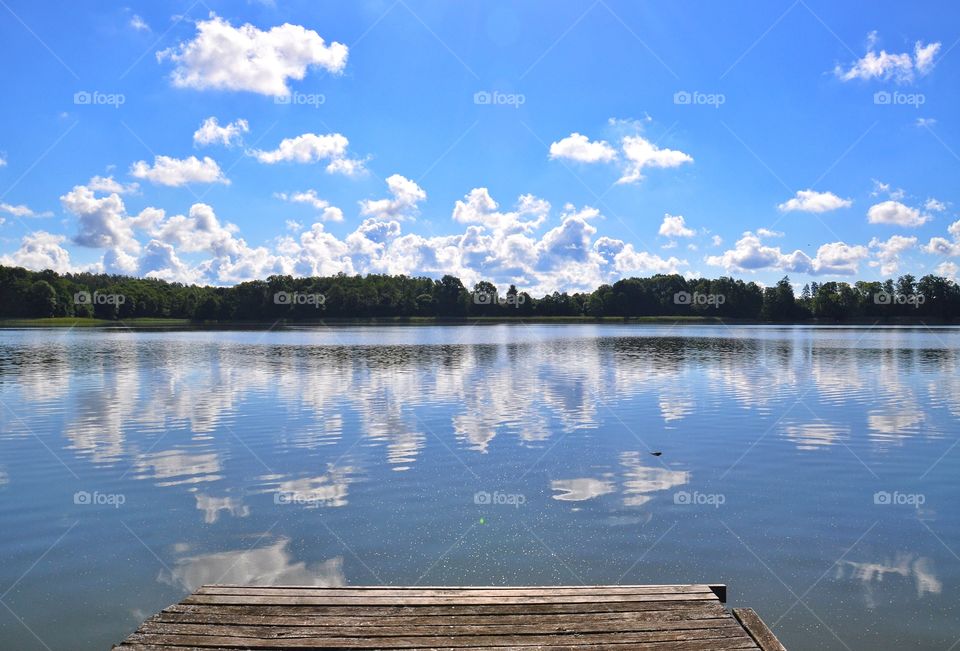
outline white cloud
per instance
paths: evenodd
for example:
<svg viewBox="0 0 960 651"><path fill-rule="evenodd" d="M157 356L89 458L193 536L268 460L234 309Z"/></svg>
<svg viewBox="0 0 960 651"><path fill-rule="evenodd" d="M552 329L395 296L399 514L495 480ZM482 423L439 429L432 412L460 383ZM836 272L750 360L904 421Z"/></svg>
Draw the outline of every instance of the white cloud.
<svg viewBox="0 0 960 651"><path fill-rule="evenodd" d="M302 80L311 66L321 67L332 73L340 73L346 66L348 47L338 42L327 43L318 33L300 26L287 23L264 31L250 24L234 27L227 21L211 13L209 19L197 22L197 34L195 39L157 53L158 62L168 59L175 64L171 78L175 86L192 88L248 91L270 96L287 96L290 92L288 85L289 79Z"/></svg>
<svg viewBox="0 0 960 651"><path fill-rule="evenodd" d="M478 224L505 235L523 232L528 233L543 224L550 209L549 203L532 195L522 195L518 202L516 211L500 212L498 203L492 199L487 188L475 188L465 196L464 200L457 200L451 217L457 222L467 224Z"/></svg>
<svg viewBox="0 0 960 651"><path fill-rule="evenodd" d="M814 213L821 213L851 206L853 202L849 199L844 199L831 192L818 192L811 189L797 191L794 197L785 202L778 205L778 209L782 212L800 211Z"/></svg>
<svg viewBox="0 0 960 651"><path fill-rule="evenodd" d="M952 262L943 262L935 268L935 272L939 275L952 280L956 282L960 281L960 266Z"/></svg>
<svg viewBox="0 0 960 651"><path fill-rule="evenodd" d="M876 251L877 262L871 262L870 266L879 266L882 275L887 276L891 276L897 272L899 266L900 256L903 252L915 247L918 241L916 237L907 237L898 235L894 235L885 241L881 241L877 238L871 239L868 246Z"/></svg>
<svg viewBox="0 0 960 651"><path fill-rule="evenodd" d="M43 231L35 231L24 236L19 249L11 254L0 257L0 264L7 266L18 266L33 270L41 270L50 269L59 273L78 271L71 263L69 253L61 245L65 240L66 236L53 234Z"/></svg>
<svg viewBox="0 0 960 651"><path fill-rule="evenodd" d="M942 237L932 237L924 248L925 251L934 255L955 257L960 255L960 219L951 224L948 228L948 233L953 237L952 241Z"/></svg>
<svg viewBox="0 0 960 651"><path fill-rule="evenodd" d="M906 227L919 226L929 221L932 217L926 214L921 214L918 209L909 207L898 201L888 200L871 206L867 213L869 224L886 224Z"/></svg>
<svg viewBox="0 0 960 651"><path fill-rule="evenodd" d="M937 123L937 119L933 118L918 117L915 121L915 125L922 128L931 127Z"/></svg>
<svg viewBox="0 0 960 651"><path fill-rule="evenodd" d="M376 200L364 200L360 202L360 211L363 216L374 216L382 220L414 218L417 213L417 204L427 198L426 192L417 183L398 174L394 174L386 179L387 187L393 198Z"/></svg>
<svg viewBox="0 0 960 651"><path fill-rule="evenodd" d="M765 237L773 238L778 237L783 237L784 233L780 231L777 231L764 228L759 228L756 232L758 236L762 238Z"/></svg>
<svg viewBox="0 0 960 651"><path fill-rule="evenodd" d="M326 170L329 174L338 173L350 176L365 173L364 160L347 158L348 139L340 133L324 134L306 133L299 136L282 140L276 149L271 151L255 150L248 153L262 163L271 164L280 162L313 163L325 160L329 161Z"/></svg>
<svg viewBox="0 0 960 651"><path fill-rule="evenodd" d="M648 167L659 168L670 168L693 162L693 158L687 154L678 150L664 149L638 135L624 137L622 141L622 149L627 162L623 175L617 182L621 184L639 181L643 178L643 169Z"/></svg>
<svg viewBox="0 0 960 651"><path fill-rule="evenodd" d="M0 202L0 213L6 213L16 217L40 218L52 216L53 212L47 211L38 213L24 204L16 205Z"/></svg>
<svg viewBox="0 0 960 651"><path fill-rule="evenodd" d="M3 167L7 166L8 162L5 155L4 154L0 154L0 167Z"/></svg>
<svg viewBox="0 0 960 651"><path fill-rule="evenodd" d="M721 236L717 235L713 235L711 239L711 242L713 246L717 246L718 247L722 245L723 243L723 239Z"/></svg>
<svg viewBox="0 0 960 651"><path fill-rule="evenodd" d="M609 162L615 159L617 155L616 150L605 141L591 141L584 135L574 132L569 136L551 144L549 152L551 159L563 158L586 163Z"/></svg>
<svg viewBox="0 0 960 651"><path fill-rule="evenodd" d="M665 213L663 221L659 228L658 234L662 236L673 237L686 237L684 238L694 237L696 233L693 229L686 227L684 217L679 215L675 216Z"/></svg>
<svg viewBox="0 0 960 651"><path fill-rule="evenodd" d="M331 205L328 201L323 199L318 196L315 190L310 189L304 192L284 193L276 193L275 196L282 200L297 203L303 203L311 206L320 213L319 218L322 221L333 221L338 222L343 221L344 217L341 209Z"/></svg>
<svg viewBox="0 0 960 651"><path fill-rule="evenodd" d="M139 189L139 184L135 182L124 184L117 181L111 176L103 177L94 175L86 185L91 191L98 192L123 194L136 193Z"/></svg>
<svg viewBox="0 0 960 651"><path fill-rule="evenodd" d="M872 179L873 187L871 192L871 196L879 196L882 194L886 194L888 198L895 201L899 201L905 197L906 193L902 188L892 189L891 185L887 183L884 183L876 179Z"/></svg>
<svg viewBox="0 0 960 651"><path fill-rule="evenodd" d="M244 119L239 119L224 126L220 126L216 117L212 116L207 118L193 135L194 145L203 146L214 144L218 144L229 147L233 145L242 143L242 134L250 132L248 122Z"/></svg>
<svg viewBox="0 0 960 651"><path fill-rule="evenodd" d="M183 159L178 159L167 156L157 155L154 159L154 163L152 167L145 161L137 161L131 166L130 173L134 177L148 180L155 184L176 187L192 183L216 183L229 184L230 182L223 174L218 164L211 157L205 157L201 160L194 156Z"/></svg>
<svg viewBox="0 0 960 651"><path fill-rule="evenodd" d="M924 206L925 209L932 212L941 212L945 211L947 207L945 203L934 198L928 198L925 203Z"/></svg>
<svg viewBox="0 0 960 651"><path fill-rule="evenodd" d="M130 20L129 24L134 30L139 31L143 31L147 32L151 31L149 26L138 14L134 14Z"/></svg>
<svg viewBox="0 0 960 651"><path fill-rule="evenodd" d="M79 232L73 239L78 245L94 248L118 249L131 253L139 250L139 244L133 233L134 221L127 216L123 201L118 194L113 193L105 197L97 198L91 188L79 184L60 198L64 209L79 218Z"/></svg>
<svg viewBox="0 0 960 651"><path fill-rule="evenodd" d="M847 70L837 64L834 71L836 76L842 81L850 81L855 79L868 80L873 79L892 80L898 83L911 83L917 75L924 76L934 68L936 55L942 46L940 42L924 44L918 40L915 44L913 52L889 53L881 49L878 53L875 49L877 38L875 31L868 36L868 45L866 55L851 64Z"/></svg>
<svg viewBox="0 0 960 651"><path fill-rule="evenodd" d="M815 257L811 258L799 249L785 254L780 248L763 244L758 236L747 231L736 243L733 248L718 256L708 256L705 261L710 265L722 267L730 271L744 272L774 269L790 273L850 275L857 273L859 262L869 256L867 247L837 242L824 244L819 247Z"/></svg>

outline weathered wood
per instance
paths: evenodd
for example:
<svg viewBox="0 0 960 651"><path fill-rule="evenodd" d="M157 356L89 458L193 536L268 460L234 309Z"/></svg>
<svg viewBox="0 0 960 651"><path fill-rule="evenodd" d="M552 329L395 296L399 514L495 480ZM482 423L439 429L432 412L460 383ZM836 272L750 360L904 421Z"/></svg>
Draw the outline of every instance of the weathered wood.
<svg viewBox="0 0 960 651"><path fill-rule="evenodd" d="M735 608L732 612L736 619L748 633L757 644L762 651L786 651L785 648L753 609L749 608Z"/></svg>
<svg viewBox="0 0 960 651"><path fill-rule="evenodd" d="M208 585L152 617L115 649L127 651L207 651L249 649L428 649L505 651L633 649L645 651L783 651L783 646L762 646L776 640L752 610L735 610L736 619L721 605L726 587L714 584L687 585L463 587L342 586L338 587Z"/></svg>

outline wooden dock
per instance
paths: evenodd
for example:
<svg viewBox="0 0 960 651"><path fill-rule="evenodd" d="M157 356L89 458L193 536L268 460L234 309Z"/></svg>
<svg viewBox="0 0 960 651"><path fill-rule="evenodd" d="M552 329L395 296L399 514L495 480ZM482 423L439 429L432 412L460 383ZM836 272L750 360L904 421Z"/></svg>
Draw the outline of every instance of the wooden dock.
<svg viewBox="0 0 960 651"><path fill-rule="evenodd" d="M558 651L580 649L636 649L650 651L702 651L739 650L784 651L783 646L751 609L725 609L725 585L670 585L526 587L350 587L322 588L298 586L260 587L210 584L144 622L140 628L114 649L126 651L176 651L258 649L488 649L498 651L509 649Z"/></svg>

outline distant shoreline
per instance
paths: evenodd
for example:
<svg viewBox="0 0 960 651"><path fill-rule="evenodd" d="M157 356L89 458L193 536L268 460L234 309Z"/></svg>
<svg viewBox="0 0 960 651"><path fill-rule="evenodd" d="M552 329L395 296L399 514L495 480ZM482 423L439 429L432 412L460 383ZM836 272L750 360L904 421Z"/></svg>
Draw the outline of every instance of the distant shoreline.
<svg viewBox="0 0 960 651"><path fill-rule="evenodd" d="M94 328L144 330L151 329L182 329L186 330L249 329L256 330L280 327L300 327L378 325L447 325L451 326L511 324L624 324L727 325L816 326L864 326L883 325L922 326L926 325L947 326L960 326L960 320L951 320L924 318L894 317L882 319L866 319L834 320L814 319L794 321L769 321L700 316L593 317L585 316L541 317L393 317L337 318L305 320L249 321L203 321L175 318L139 318L123 320L110 320L91 318L63 317L19 319L0 319L0 329L49 328Z"/></svg>

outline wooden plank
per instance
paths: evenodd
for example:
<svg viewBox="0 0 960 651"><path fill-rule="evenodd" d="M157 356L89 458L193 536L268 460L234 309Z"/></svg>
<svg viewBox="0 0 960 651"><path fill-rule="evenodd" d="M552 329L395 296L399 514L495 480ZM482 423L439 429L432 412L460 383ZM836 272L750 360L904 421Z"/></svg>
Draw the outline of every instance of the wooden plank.
<svg viewBox="0 0 960 651"><path fill-rule="evenodd" d="M751 609L736 609L736 618L721 605L727 587L718 584L630 586L521 586L443 587L345 586L341 587L208 585L150 618L116 649L128 651L186 651L312 649L432 649L454 651L500 651L636 649L643 651L785 651Z"/></svg>
<svg viewBox="0 0 960 651"><path fill-rule="evenodd" d="M508 647L502 646L484 646L470 647L471 651L505 651L509 649L519 649L523 651L601 651L605 649L651 651L736 651L744 649L757 651L756 643L748 639L732 639L702 640L694 640L667 642L638 643L634 642L606 642L598 644L577 644L565 643L553 645L528 645ZM161 645L126 642L113 648L117 651L196 651L201 648L205 651L236 651L236 647ZM425 651L460 651L463 647L419 647Z"/></svg>
<svg viewBox="0 0 960 651"><path fill-rule="evenodd" d="M441 615L418 615L383 617L366 615L362 609L354 615L286 615L281 611L277 614L252 614L240 612L222 612L218 609L212 609L187 606L187 610L165 610L155 616L158 621L185 623L197 623L286 626L291 625L314 626L362 626L373 627L407 625L450 625L508 626L518 624L543 624L585 621L595 622L628 620L635 622L675 621L716 618L729 619L730 614L719 604L708 604L684 609L623 612L524 614L470 615L447 614Z"/></svg>
<svg viewBox="0 0 960 651"><path fill-rule="evenodd" d="M464 596L477 597L550 597L557 596L695 594L700 595L717 594L715 590L706 585L672 586L586 586L578 588L514 588L506 589L492 588L406 589L366 588L356 589L334 588L251 586L240 587L216 585L205 585L193 594L204 595L314 596L334 597L395 598L404 599L412 597L438 597L451 598Z"/></svg>
<svg viewBox="0 0 960 651"><path fill-rule="evenodd" d="M361 606L383 604L416 606L421 605L427 606L449 604L451 600L443 597L362 597L258 595L209 595L193 594L185 599L182 603L197 604L262 604L285 605L348 605ZM563 603L643 602L668 601L716 601L716 596L710 591L705 593L667 594L644 595L640 594L620 595L587 595L525 596L456 597L455 601L459 605L523 605Z"/></svg>
<svg viewBox="0 0 960 651"><path fill-rule="evenodd" d="M693 629L676 631L620 632L607 634L545 635L406 636L381 638L339 637L330 636L306 638L281 639L200 635L135 633L128 638L128 642L160 645L205 646L220 646L230 648L314 648L411 649L429 647L472 648L478 646L516 646L568 644L574 639L579 643L591 644L664 642L731 639L752 644L752 640L740 626L731 626L723 629Z"/></svg>
<svg viewBox="0 0 960 651"><path fill-rule="evenodd" d="M487 635L519 635L573 633L602 633L741 628L732 618L712 618L668 621L652 621L640 622L628 619L612 620L518 624L501 624L494 627L486 625L414 625L407 622L400 622L395 626L372 627L364 625L358 626L341 625L335 628L298 625L252 625L172 622L153 619L147 621L138 630L143 633L190 635L207 635L271 639L280 638L319 638L335 635L341 637L466 636Z"/></svg>
<svg viewBox="0 0 960 651"><path fill-rule="evenodd" d="M561 614L662 611L684 610L690 608L720 604L716 600L631 602L528 604L461 605L453 603L430 606L392 605L364 606L294 605L244 604L193 604L184 602L168 607L164 612L177 612L182 609L207 610L222 612L270 615L274 616L295 615L349 615L379 617L404 617L413 614L420 616L435 615L463 615L494 616L512 614Z"/></svg>
<svg viewBox="0 0 960 651"><path fill-rule="evenodd" d="M785 648L753 609L749 608L734 608L732 611L734 617L743 627L757 644L762 651L786 651Z"/></svg>

